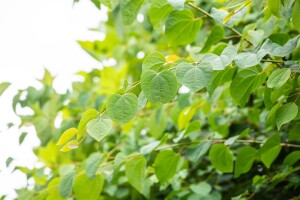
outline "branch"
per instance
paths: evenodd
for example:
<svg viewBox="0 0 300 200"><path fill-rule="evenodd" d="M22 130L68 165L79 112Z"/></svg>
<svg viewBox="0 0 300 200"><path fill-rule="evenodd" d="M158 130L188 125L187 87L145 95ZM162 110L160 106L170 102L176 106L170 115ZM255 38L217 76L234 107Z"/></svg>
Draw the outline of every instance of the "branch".
<svg viewBox="0 0 300 200"><path fill-rule="evenodd" d="M213 144L218 143L223 143L227 140L225 139L215 139L211 140L207 139L208 140L203 140L199 142L188 142L175 144L171 144L166 146L163 146L154 150L158 151L171 148L174 147L184 146L194 144L198 144L203 141L211 141ZM252 140L237 140L234 142L243 143L250 143L259 144L263 144L266 142L264 141L254 140L250 139ZM300 145L287 143L280 143L280 146L285 147L300 148Z"/></svg>
<svg viewBox="0 0 300 200"><path fill-rule="evenodd" d="M186 4L200 12L206 16L212 18L213 20L213 16L211 15L207 12L201 8L195 5L191 2L189 2ZM225 26L240 37L242 37L242 35L239 31L232 27L229 27ZM251 45L253 44L248 40L245 38L244 37L245 41L246 41Z"/></svg>

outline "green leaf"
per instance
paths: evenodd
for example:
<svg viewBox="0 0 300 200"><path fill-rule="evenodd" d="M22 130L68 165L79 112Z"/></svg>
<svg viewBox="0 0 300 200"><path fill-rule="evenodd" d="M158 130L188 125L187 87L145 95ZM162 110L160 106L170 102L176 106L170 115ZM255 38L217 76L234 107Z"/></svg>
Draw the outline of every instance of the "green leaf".
<svg viewBox="0 0 300 200"><path fill-rule="evenodd" d="M146 105L148 100L147 99L143 92L144 91L141 91L138 97L138 111L142 110Z"/></svg>
<svg viewBox="0 0 300 200"><path fill-rule="evenodd" d="M80 132L75 128L71 128L67 130L60 136L59 140L56 145L62 145L66 143L76 135L78 134L76 133Z"/></svg>
<svg viewBox="0 0 300 200"><path fill-rule="evenodd" d="M103 188L104 181L101 175L100 174L96 175L96 177L92 179L90 179L85 175L87 174L82 174L78 176L77 176L75 181L74 188L74 192L77 200L97 200Z"/></svg>
<svg viewBox="0 0 300 200"><path fill-rule="evenodd" d="M109 119L94 119L90 121L89 122L86 127L87 133L93 138L97 141L99 142L109 133L112 128L112 121Z"/></svg>
<svg viewBox="0 0 300 200"><path fill-rule="evenodd" d="M28 133L29 132L22 132L22 133L19 138L19 144L20 146L23 142Z"/></svg>
<svg viewBox="0 0 300 200"><path fill-rule="evenodd" d="M172 71L166 70L160 72L156 72L152 70L148 70L148 71L142 73L141 80L141 86L144 93L150 102L155 103L166 103L173 100L176 95L177 91L177 81L176 77Z"/></svg>
<svg viewBox="0 0 300 200"><path fill-rule="evenodd" d="M236 48L232 46L227 46L222 52L220 56L218 56L214 54L208 53L203 55L202 60L202 62L210 63L213 69L216 70L224 70L234 59L237 53L237 49Z"/></svg>
<svg viewBox="0 0 300 200"><path fill-rule="evenodd" d="M233 154L228 147L223 144L215 144L210 148L209 157L210 160L213 166L218 170L224 173L229 173L233 171L233 161L234 157Z"/></svg>
<svg viewBox="0 0 300 200"><path fill-rule="evenodd" d="M81 119L78 126L78 130L81 131L85 130L86 128L86 126L89 121L98 117L99 113L97 110L93 109L87 109L89 110L85 111L81 118Z"/></svg>
<svg viewBox="0 0 300 200"><path fill-rule="evenodd" d="M4 82L0 83L0 97L4 92L10 85L11 84L7 82Z"/></svg>
<svg viewBox="0 0 300 200"><path fill-rule="evenodd" d="M260 51L264 50L266 53L272 56L276 56L283 57L289 55L297 46L299 35L290 40L282 46L276 43L274 43L269 39L266 40L263 44L260 49Z"/></svg>
<svg viewBox="0 0 300 200"><path fill-rule="evenodd" d="M300 151L295 151L291 152L287 157L286 156L283 162L283 164L290 167L298 161L300 160Z"/></svg>
<svg viewBox="0 0 300 200"><path fill-rule="evenodd" d="M230 92L232 97L236 104L241 105L239 106L244 106L245 104L248 100L252 92L256 90L264 81L266 77L264 73L259 71L256 67L251 67L253 68L247 68L240 70L234 78L230 86Z"/></svg>
<svg viewBox="0 0 300 200"><path fill-rule="evenodd" d="M190 89L191 90L195 92L198 91L207 86L212 76L212 68L210 64L208 63L202 63L195 65L189 63L183 62L178 65L176 72L176 76L179 82Z"/></svg>
<svg viewBox="0 0 300 200"><path fill-rule="evenodd" d="M66 198L62 198L60 194L59 193L59 188L58 190L59 183L61 179L59 178L53 178L49 183L47 187L47 191L48 195L47 196L47 200L63 200Z"/></svg>
<svg viewBox="0 0 300 200"><path fill-rule="evenodd" d="M245 53L239 53L234 59L236 65L241 68L246 68L254 66L259 64L261 60L265 55L265 53L263 54L247 52Z"/></svg>
<svg viewBox="0 0 300 200"><path fill-rule="evenodd" d="M208 86L208 90L210 94L213 94L216 88L222 85L227 82L231 81L236 73L237 69L237 68L228 67L224 69L226 70L217 70L213 71L213 75L211 79L211 81Z"/></svg>
<svg viewBox="0 0 300 200"><path fill-rule="evenodd" d="M300 33L300 19L299 21L300 17L300 1L298 0L296 0L293 8L292 15L292 21L296 30L298 30Z"/></svg>
<svg viewBox="0 0 300 200"><path fill-rule="evenodd" d="M65 198L70 196L71 195L74 182L75 176L76 175L75 171L72 171L66 174L62 177L58 187L60 195Z"/></svg>
<svg viewBox="0 0 300 200"><path fill-rule="evenodd" d="M277 110L275 115L275 119L278 130L280 129L282 125L287 123L291 121L297 116L298 112L298 107L295 103L291 102L284 105Z"/></svg>
<svg viewBox="0 0 300 200"><path fill-rule="evenodd" d="M278 88L282 86L290 77L291 73L291 70L288 68L281 68L283 69L278 69L272 72L272 73L269 77L267 81L267 86L270 88Z"/></svg>
<svg viewBox="0 0 300 200"><path fill-rule="evenodd" d="M126 25L128 25L134 22L136 19L138 12L142 5L144 1L145 0L122 0L120 4L121 6L121 11L123 22Z"/></svg>
<svg viewBox="0 0 300 200"><path fill-rule="evenodd" d="M153 70L155 71L161 68L166 62L166 60L164 56L159 52L152 52L150 53L149 53L145 59L144 59L142 67L143 72L147 71L148 70Z"/></svg>
<svg viewBox="0 0 300 200"><path fill-rule="evenodd" d="M251 0L252 6L253 8L259 11L262 9L263 5L264 2L261 0Z"/></svg>
<svg viewBox="0 0 300 200"><path fill-rule="evenodd" d="M7 158L5 164L6 162L6 167L7 169L13 160L13 158L11 157L9 157Z"/></svg>
<svg viewBox="0 0 300 200"><path fill-rule="evenodd" d="M192 184L190 187L193 192L200 195L206 196L210 193L212 189L211 185L205 182L201 182L197 184Z"/></svg>
<svg viewBox="0 0 300 200"><path fill-rule="evenodd" d="M234 26L234 24L241 20L246 13L247 11L247 7L246 7L233 15L225 24L223 22L225 18L229 15L229 12L228 12L223 9L217 9L213 7L210 14L215 20L217 22L223 25L223 26L230 27Z"/></svg>
<svg viewBox="0 0 300 200"><path fill-rule="evenodd" d="M166 0L177 10L181 10L185 7L184 6L186 0Z"/></svg>
<svg viewBox="0 0 300 200"><path fill-rule="evenodd" d="M107 7L110 8L112 7L111 0L99 0L101 4L102 4Z"/></svg>
<svg viewBox="0 0 300 200"><path fill-rule="evenodd" d="M60 151L65 152L67 152L72 150L78 148L79 144L80 143L76 140L75 139L71 140L63 146L60 150Z"/></svg>
<svg viewBox="0 0 300 200"><path fill-rule="evenodd" d="M257 151L255 148L249 146L245 146L238 151L235 163L234 176L236 178L237 178L242 174L246 173L250 170L255 159L255 158Z"/></svg>
<svg viewBox="0 0 300 200"><path fill-rule="evenodd" d="M224 38L224 34L225 34L223 26L219 25L215 25L212 29L211 32L206 41L205 44L200 53L206 53L211 47L213 45L217 43L223 39Z"/></svg>
<svg viewBox="0 0 300 200"><path fill-rule="evenodd" d="M154 164L155 173L160 182L163 184L167 182L172 178L173 178L176 173L178 168L179 168L180 159L180 155L173 152L174 151L168 150L164 150L159 153L156 158Z"/></svg>
<svg viewBox="0 0 300 200"><path fill-rule="evenodd" d="M195 39L202 25L202 20L200 19L194 19L194 17L192 11L188 10L184 10L180 11L173 11L169 16L166 22L166 32L165 30L166 37L169 43L170 44L174 46L187 44L192 43Z"/></svg>
<svg viewBox="0 0 300 200"><path fill-rule="evenodd" d="M281 0L268 0L268 6L270 10L272 13L273 14L278 17L280 17L280 16Z"/></svg>
<svg viewBox="0 0 300 200"><path fill-rule="evenodd" d="M107 111L110 118L114 121L118 123L123 124L129 122L135 115L138 109L138 100L135 94L129 93L127 93L122 95L118 94L114 94L110 96L109 97L107 101Z"/></svg>
<svg viewBox="0 0 300 200"><path fill-rule="evenodd" d="M188 149L188 154L189 160L191 160L193 162L197 162L201 159L199 158L202 158L204 154L205 155L211 146L211 141L204 141L200 143L195 147L191 149Z"/></svg>
<svg viewBox="0 0 300 200"><path fill-rule="evenodd" d="M95 177L96 173L101 162L104 160L105 156L103 154L99 153L96 152L96 153L91 154L87 160L86 166L85 170L86 168L86 176L91 179Z"/></svg>
<svg viewBox="0 0 300 200"><path fill-rule="evenodd" d="M179 130L183 130L183 129L187 128L188 125L191 119L194 117L196 110L195 106L189 106L185 108L180 112L178 119L178 128Z"/></svg>
<svg viewBox="0 0 300 200"><path fill-rule="evenodd" d="M151 22L155 28L161 28L169 15L174 9L168 2L167 0L152 0L151 3L149 13L149 17Z"/></svg>
<svg viewBox="0 0 300 200"><path fill-rule="evenodd" d="M146 160L143 156L139 155L140 156L136 156L128 160L125 165L125 171L126 177L127 177L130 184L141 193L143 193L145 184L146 174Z"/></svg>
<svg viewBox="0 0 300 200"><path fill-rule="evenodd" d="M260 156L262 161L267 168L271 168L270 167L273 162L277 157L279 154L281 150L280 141L280 135L278 134L274 134L273 136L269 137L262 147L260 149L258 153Z"/></svg>
<svg viewBox="0 0 300 200"><path fill-rule="evenodd" d="M98 9L102 8L101 7L100 2L100 0L91 0Z"/></svg>

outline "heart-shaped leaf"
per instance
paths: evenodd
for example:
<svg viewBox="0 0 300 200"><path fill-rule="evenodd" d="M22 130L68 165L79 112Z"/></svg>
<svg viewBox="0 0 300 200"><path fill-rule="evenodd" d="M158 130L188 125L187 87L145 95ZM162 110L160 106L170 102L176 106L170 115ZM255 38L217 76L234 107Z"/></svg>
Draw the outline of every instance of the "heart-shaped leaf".
<svg viewBox="0 0 300 200"><path fill-rule="evenodd" d="M123 124L129 122L135 115L138 109L138 101L137 96L131 93L127 93L122 95L118 94L114 94L109 97L107 101L107 111L110 118L114 121L118 123Z"/></svg>
<svg viewBox="0 0 300 200"><path fill-rule="evenodd" d="M147 70L149 71L144 72L141 77L141 86L144 93L148 100L153 103L166 103L172 100L173 100L176 95L177 91L177 82L176 77L172 71L166 70L160 72L156 72L152 70Z"/></svg>
<svg viewBox="0 0 300 200"><path fill-rule="evenodd" d="M188 63L184 62L179 64L176 71L176 76L179 82L190 89L191 90L195 92L207 86L212 76L212 68L210 64L208 63L203 63L195 65Z"/></svg>
<svg viewBox="0 0 300 200"><path fill-rule="evenodd" d="M112 127L112 121L109 119L92 119L87 125L87 133L92 137L99 142L100 141L108 134Z"/></svg>

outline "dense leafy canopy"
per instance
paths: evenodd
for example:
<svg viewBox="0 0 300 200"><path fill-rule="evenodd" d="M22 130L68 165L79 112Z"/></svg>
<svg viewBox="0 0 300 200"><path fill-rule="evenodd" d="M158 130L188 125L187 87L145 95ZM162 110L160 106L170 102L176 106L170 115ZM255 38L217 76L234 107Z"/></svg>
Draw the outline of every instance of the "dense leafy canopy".
<svg viewBox="0 0 300 200"><path fill-rule="evenodd" d="M32 87L19 91L12 102L15 111L17 106L32 108L35 114L28 116L19 115L22 122L19 128L32 123L42 144L33 151L44 166L32 169L16 166L16 170L20 170L35 181L34 189L23 188L17 191L20 199L56 200L61 199L196 199L299 199L300 121L299 107L300 103L300 80L299 71L300 48L298 44L300 27L300 0L231 0L200 1L170 0L91 0L99 8L108 7L108 20L95 30L106 33L104 41L79 41L80 46L93 57L105 66L101 69L95 69L90 72L81 71L77 74L83 78L83 82L74 82L72 90L60 95L52 87L53 78L47 70L42 81L43 86L40 90ZM3 82L0 86L0 95L9 84ZM61 117L62 121L59 127L54 126L55 119ZM106 60L116 60L114 66L106 66ZM21 133L20 141L24 140L27 134ZM8 163L13 162L11 157Z"/></svg>

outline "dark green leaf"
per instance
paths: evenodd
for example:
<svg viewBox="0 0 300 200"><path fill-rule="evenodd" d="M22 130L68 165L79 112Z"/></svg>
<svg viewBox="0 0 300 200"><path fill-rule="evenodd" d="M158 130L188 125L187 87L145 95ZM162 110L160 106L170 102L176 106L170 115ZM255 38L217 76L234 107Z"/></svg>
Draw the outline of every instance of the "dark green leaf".
<svg viewBox="0 0 300 200"><path fill-rule="evenodd" d="M210 148L209 157L210 160L213 166L218 170L224 173L228 173L233 171L233 161L234 157L233 154L228 147L223 144L215 144Z"/></svg>
<svg viewBox="0 0 300 200"><path fill-rule="evenodd" d="M166 29L165 33L169 44L176 46L179 45L183 45L191 43L195 40L196 36L202 25L202 20L200 19L194 19L193 13L189 10L183 10L181 11L173 11L169 16L166 22Z"/></svg>

